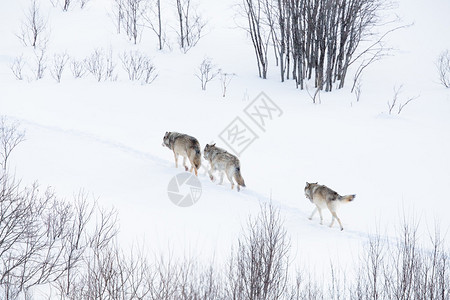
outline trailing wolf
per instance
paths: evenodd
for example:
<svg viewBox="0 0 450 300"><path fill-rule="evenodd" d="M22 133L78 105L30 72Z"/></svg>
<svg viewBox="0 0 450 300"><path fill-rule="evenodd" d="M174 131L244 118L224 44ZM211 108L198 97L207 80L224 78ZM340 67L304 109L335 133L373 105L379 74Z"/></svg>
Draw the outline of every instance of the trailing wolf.
<svg viewBox="0 0 450 300"><path fill-rule="evenodd" d="M324 224L323 223L322 209L326 207L328 208L332 215L332 220L330 226L331 228L333 225L336 218L340 226L341 230L343 230L342 224L339 218L336 213L337 209L341 203L346 203L352 201L356 195L341 196L336 192L324 185L320 185L317 183L310 183L306 182L305 190L305 195L310 201L316 205L316 207L309 218L311 220L318 209L321 221L320 224Z"/></svg>
<svg viewBox="0 0 450 300"><path fill-rule="evenodd" d="M233 178L237 184L237 190L240 191L240 187L246 187L245 183L240 171L240 162L238 158L232 154L221 148L217 147L213 144L211 145L207 144L204 149L204 158L210 163L211 167L208 173L213 182L214 178L212 174L216 170L220 172L220 180L219 184L222 184L224 175L223 173L226 174L228 179L231 183L231 190L234 186Z"/></svg>
<svg viewBox="0 0 450 300"><path fill-rule="evenodd" d="M174 155L176 168L178 168L178 157L179 155L183 156L183 164L187 172L188 168L186 165L186 158L188 158L191 164L190 173L194 169L196 177L198 174L198 170L201 165L201 158L200 145L197 139L191 136L184 134L176 132L166 132L164 136L162 145L167 147L173 151Z"/></svg>

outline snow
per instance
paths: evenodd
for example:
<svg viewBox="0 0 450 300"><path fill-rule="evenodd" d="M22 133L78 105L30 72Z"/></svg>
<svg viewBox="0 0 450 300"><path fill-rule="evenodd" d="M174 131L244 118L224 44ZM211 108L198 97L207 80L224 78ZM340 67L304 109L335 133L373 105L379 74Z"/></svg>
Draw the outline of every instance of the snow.
<svg viewBox="0 0 450 300"><path fill-rule="evenodd" d="M404 214L418 215L424 227L422 238L427 239L427 230L437 221L445 233L450 225L447 189L450 181L450 91L439 84L434 63L440 51L450 48L450 41L445 35L445 29L450 27L450 3L444 0L422 1L400 1L397 9L405 22L415 22L412 26L394 33L387 41L396 49L390 56L368 68L363 78L361 99L358 103L349 88L321 94L321 104L313 104L306 91L297 90L293 81L279 82L277 67L271 66L268 80L259 79L250 39L239 25L234 1L198 1L208 23L208 33L186 55L178 51L174 35L172 39L173 50L156 51L156 39L147 31L139 45L132 45L124 35L117 35L111 16L111 2L104 0L91 0L83 11L76 6L67 13L52 7L48 1L42 1L42 10L47 12L51 33L47 52L49 65L54 53L66 52L80 60L97 49L112 50L117 63L118 81L97 82L92 76L74 80L68 66L60 84L56 83L48 72L42 80L16 80L9 68L15 57L23 54L29 64L33 63L33 51L22 45L16 35L28 1L4 1L0 6L0 114L10 121L18 121L26 134L26 141L19 146L12 157L11 167L25 185L38 181L42 187L52 186L60 197L70 199L82 189L103 206L115 208L119 213L121 243L126 247L143 240L149 250L158 253L173 249L177 255L190 254L206 260L225 261L246 225L249 215L256 215L262 203L272 202L280 210L292 242L291 256L296 266L304 262L314 266L327 266L330 260L337 257L346 266L362 249L369 234L378 227L388 236L393 235ZM231 190L226 178L222 187L211 181L202 169L199 176L203 188L200 201L188 208L177 207L168 199L167 186L172 177L183 171L182 167L175 169L172 152L160 145L166 131L184 132L198 138L202 147L212 141L225 148L218 135L239 115L260 137L240 155L242 174L248 187L239 193ZM338 212L345 229L340 233L338 226L329 229L330 213L324 212L324 225L320 225L318 217L307 220L314 206L303 196L305 181L325 184L342 195L357 194L355 201L342 206ZM148 53L157 68L158 78L150 85L129 82L117 56L124 51L136 49ZM261 92L265 92L284 112L268 124L265 133L249 120L243 110ZM210 57L217 67L236 75L231 81L226 97L222 98L219 80L211 81L204 92L194 74L204 57ZM403 85L400 101L417 96L400 115L387 113L387 102L392 100L393 88ZM31 78L32 73L26 65L24 72Z"/></svg>

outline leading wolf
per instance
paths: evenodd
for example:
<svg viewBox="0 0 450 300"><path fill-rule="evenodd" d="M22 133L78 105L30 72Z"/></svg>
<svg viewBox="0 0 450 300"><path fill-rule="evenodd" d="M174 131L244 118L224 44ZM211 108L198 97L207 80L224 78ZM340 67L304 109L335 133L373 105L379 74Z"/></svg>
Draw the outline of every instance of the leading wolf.
<svg viewBox="0 0 450 300"><path fill-rule="evenodd" d="M179 155L183 156L183 164L187 172L188 168L186 165L186 158L188 158L191 164L190 173L194 169L196 177L198 174L198 170L201 165L201 158L200 145L197 139L191 136L184 134L176 132L166 132L164 136L162 145L167 147L173 151L175 160L176 168L178 168L178 157Z"/></svg>
<svg viewBox="0 0 450 300"><path fill-rule="evenodd" d="M322 209L326 207L328 208L332 215L332 220L330 226L331 228L333 225L336 218L342 231L343 227L341 221L337 215L336 210L340 204L352 201L356 195L340 196L338 193L324 185L320 185L317 183L310 183L306 182L305 190L305 195L310 201L316 205L316 207L309 218L311 220L315 213L319 211L321 222L322 225L323 223Z"/></svg>
<svg viewBox="0 0 450 300"><path fill-rule="evenodd" d="M237 190L240 191L240 187L245 187L245 183L240 171L240 162L238 158L232 154L221 148L217 147L213 144L211 145L207 144L204 149L204 158L211 164L211 168L208 172L211 180L214 180L212 173L217 170L221 173L220 176L221 176L219 184L222 184L223 180L224 173L226 174L228 179L231 183L231 189L234 189L234 184L233 179L235 179L237 186Z"/></svg>

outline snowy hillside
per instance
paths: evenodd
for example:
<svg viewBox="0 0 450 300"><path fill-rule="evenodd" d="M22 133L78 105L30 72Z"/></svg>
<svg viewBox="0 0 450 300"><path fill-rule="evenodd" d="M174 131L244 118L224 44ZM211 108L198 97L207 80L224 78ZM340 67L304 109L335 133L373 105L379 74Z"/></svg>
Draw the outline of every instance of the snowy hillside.
<svg viewBox="0 0 450 300"><path fill-rule="evenodd" d="M344 266L350 264L367 243L367 238L376 228L387 236L392 236L400 225L403 214L417 216L422 225L421 238L427 240L429 230L438 222L445 233L450 228L448 187L450 182L450 90L439 84L435 63L439 53L450 47L446 31L450 26L450 2L445 0L421 1L400 1L397 10L404 23L415 23L409 27L395 32L386 39L389 46L395 48L387 57L367 68L363 76L361 98L358 103L349 87L320 95L321 104L313 104L308 92L296 89L293 80L280 83L276 65L269 66L268 80L259 79L250 38L238 25L242 23L234 1L198 1L198 6L207 23L204 37L186 54L179 50L173 29L166 25L172 49L158 50L155 36L146 30L136 46L122 33L117 34L112 17L112 0L90 0L82 10L77 4L66 12L52 6L50 1L40 0L41 10L48 20L49 38L46 52L48 68L40 80L34 80L35 56L32 47L25 47L17 37L29 1L3 1L0 7L0 114L11 122L18 122L27 139L16 148L9 166L25 186L37 180L43 188L51 186L59 197L69 200L82 189L102 206L115 208L118 212L120 228L119 239L125 248L142 242L150 252L158 253L170 250L177 256L190 255L208 263L212 259L220 263L227 260L250 216L258 213L261 203L272 202L280 211L292 243L291 256L293 265L309 264L320 270L336 258ZM204 169L200 169L201 197L192 207L178 207L169 200L167 190L170 180L184 170L175 166L172 152L161 145L165 131L177 131L197 137L202 148L211 142L232 151L219 136L237 116L259 136L240 154L241 170L247 187L242 192L232 191L226 178L221 186L209 179ZM66 52L71 58L84 59L96 49L111 52L116 65L117 80L98 82L91 74L75 80L67 64L59 84L53 79L49 71L54 54ZM324 225L320 225L318 213L312 220L307 220L314 207L304 196L305 182L317 182L327 185L342 195L356 194L356 201L342 206L338 213L345 231L328 227L332 215L324 210ZM158 75L153 83L146 85L129 81L118 56L128 50L138 50L150 57ZM243 111L262 91L282 110L261 129ZM205 92L201 90L200 82L194 75L205 56L226 73L235 73L223 98L219 76L209 83ZM388 104L398 86L403 86L399 101L417 96L399 115L388 113ZM23 69L25 80L16 80L11 69L14 59L22 55L26 63ZM175 19L174 4L162 3L168 15Z"/></svg>

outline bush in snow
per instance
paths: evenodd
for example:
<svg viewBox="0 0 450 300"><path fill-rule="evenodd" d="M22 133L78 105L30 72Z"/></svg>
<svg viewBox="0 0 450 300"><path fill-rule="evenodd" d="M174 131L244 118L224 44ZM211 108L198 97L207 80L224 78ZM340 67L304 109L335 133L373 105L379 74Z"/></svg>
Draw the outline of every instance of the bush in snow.
<svg viewBox="0 0 450 300"><path fill-rule="evenodd" d="M47 68L47 62L46 49L44 48L34 49L35 63L34 70L35 79L38 80L43 78L44 74L44 72Z"/></svg>
<svg viewBox="0 0 450 300"><path fill-rule="evenodd" d="M128 74L129 79L133 81L140 81L144 84L149 84L153 82L157 77L156 70L149 57L137 51L131 51L129 52L124 52L120 57L124 69Z"/></svg>
<svg viewBox="0 0 450 300"><path fill-rule="evenodd" d="M95 77L98 82L109 79L113 81L117 79L117 75L114 75L115 64L112 57L112 50L106 55L103 50L96 49L89 57L85 59L85 65L87 70Z"/></svg>
<svg viewBox="0 0 450 300"><path fill-rule="evenodd" d="M61 80L62 74L67 63L69 59L69 57L66 52L61 54L56 54L54 55L53 64L50 70L51 76L59 83Z"/></svg>
<svg viewBox="0 0 450 300"><path fill-rule="evenodd" d="M84 76L85 75L87 71L86 69L86 65L85 61L80 61L73 59L70 65L72 73L75 79L76 78L80 78Z"/></svg>
<svg viewBox="0 0 450 300"><path fill-rule="evenodd" d="M194 75L201 81L201 84L202 90L206 90L206 86L208 82L212 80L218 75L219 71L215 70L215 66L213 65L211 60L208 58L204 58L198 69L198 73Z"/></svg>
<svg viewBox="0 0 450 300"><path fill-rule="evenodd" d="M450 52L449 50L445 50L440 54L436 63L436 64L438 71L439 77L441 84L448 88L450 87Z"/></svg>
<svg viewBox="0 0 450 300"><path fill-rule="evenodd" d="M23 61L23 56L18 56L20 57L16 57L10 67L16 79L21 80L23 80L23 76L22 71L25 64L24 59Z"/></svg>
<svg viewBox="0 0 450 300"><path fill-rule="evenodd" d="M388 101L388 110L389 114L392 114L394 108L397 106L397 114L400 114L406 105L410 103L412 101L418 98L420 96L411 97L407 99L402 103L398 102L398 97L401 92L403 86L402 85L399 87L394 87L394 94L392 100L393 101Z"/></svg>

